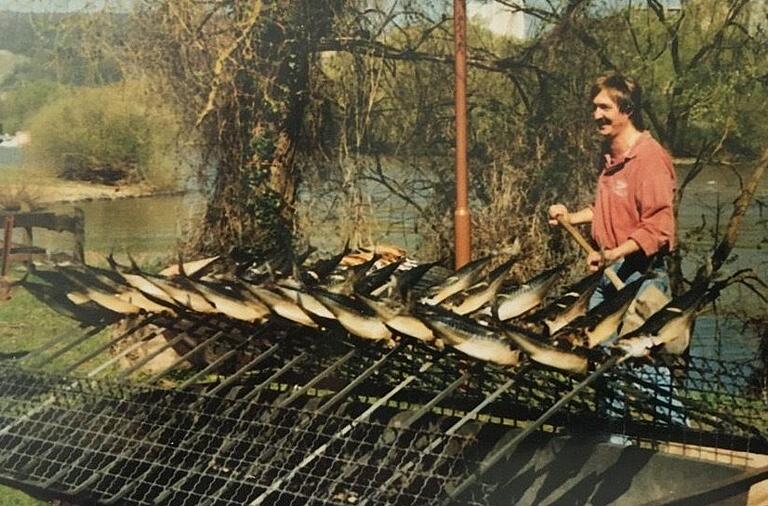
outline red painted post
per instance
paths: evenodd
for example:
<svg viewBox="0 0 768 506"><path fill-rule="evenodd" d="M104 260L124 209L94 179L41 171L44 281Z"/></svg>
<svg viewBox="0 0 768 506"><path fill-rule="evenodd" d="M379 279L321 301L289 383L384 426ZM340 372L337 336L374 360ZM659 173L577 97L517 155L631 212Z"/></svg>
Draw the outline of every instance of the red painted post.
<svg viewBox="0 0 768 506"><path fill-rule="evenodd" d="M455 94L456 140L455 161L456 169L456 206L454 216L455 222L455 268L459 268L471 260L471 232L470 228L471 220L468 204L467 134L467 114L466 91L467 72L466 27L466 0L454 0L455 70Z"/></svg>

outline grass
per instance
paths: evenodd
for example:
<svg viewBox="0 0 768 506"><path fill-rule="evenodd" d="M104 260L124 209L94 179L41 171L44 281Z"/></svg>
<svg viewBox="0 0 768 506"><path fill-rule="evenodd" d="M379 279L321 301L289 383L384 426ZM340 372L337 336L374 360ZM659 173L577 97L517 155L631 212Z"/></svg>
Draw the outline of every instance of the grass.
<svg viewBox="0 0 768 506"><path fill-rule="evenodd" d="M0 302L0 353L13 353L26 350L35 350L49 341L52 337L66 335L75 337L84 333L83 329L79 328L76 322L58 314L38 301L24 289L18 288L14 290L11 300ZM96 335L81 345L53 361L40 364L33 363L29 364L51 371L59 370L73 361L75 357L81 357L104 342L109 331L107 330ZM34 506L48 504L12 488L0 486L0 506ZM99 359L85 365L86 369L96 365L99 360L106 360L105 354L101 354Z"/></svg>
<svg viewBox="0 0 768 506"><path fill-rule="evenodd" d="M33 498L22 492L8 487L4 487L0 486L0 506L32 506L45 505L50 503Z"/></svg>

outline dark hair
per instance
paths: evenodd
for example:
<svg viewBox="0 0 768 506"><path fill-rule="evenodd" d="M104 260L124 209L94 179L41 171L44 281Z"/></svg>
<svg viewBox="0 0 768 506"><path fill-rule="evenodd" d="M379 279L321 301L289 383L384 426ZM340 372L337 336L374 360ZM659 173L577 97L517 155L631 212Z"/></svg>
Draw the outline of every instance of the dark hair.
<svg viewBox="0 0 768 506"><path fill-rule="evenodd" d="M638 82L631 77L627 77L617 73L610 73L599 76L595 81L591 89L590 96L591 101L603 90L607 91L612 100L618 105L620 111L629 115L630 120L637 130L645 130L642 114L642 91Z"/></svg>

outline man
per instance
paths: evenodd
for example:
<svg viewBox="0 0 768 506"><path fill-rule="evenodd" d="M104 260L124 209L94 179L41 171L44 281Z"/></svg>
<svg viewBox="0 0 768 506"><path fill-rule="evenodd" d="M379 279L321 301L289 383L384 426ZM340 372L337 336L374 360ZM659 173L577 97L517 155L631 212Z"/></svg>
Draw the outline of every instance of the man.
<svg viewBox="0 0 768 506"><path fill-rule="evenodd" d="M590 97L593 107L593 118L604 141L594 204L572 213L563 204L553 204L548 211L550 225L556 225L559 218L573 224L592 222L592 236L599 248L599 252L588 256L587 263L591 271L610 265L624 282L632 281L650 268L658 269L658 276L651 281L664 292L668 292L668 279L663 271L660 252L674 248L675 230L673 207L676 178L670 155L644 128L641 109L642 105L641 87L633 79L614 73L598 77L591 90ZM590 302L590 308L596 305L614 289L605 276Z"/></svg>
<svg viewBox="0 0 768 506"><path fill-rule="evenodd" d="M673 207L676 178L670 155L644 128L642 116L642 97L640 85L631 78L613 73L600 76L592 86L590 97L593 107L593 117L603 141L595 201L593 205L572 213L562 204L551 205L548 211L550 225L556 225L560 219L573 224L592 222L592 236L599 248L599 252L587 256L589 270L595 271L603 267L612 268L625 283L636 279L649 269L656 270L656 276L643 284L639 294L651 283L668 295L670 282L663 266L662 253L675 247L675 228ZM668 403L668 407L656 408L656 415L668 423L685 425L685 416L678 411L681 405L673 394L669 370L644 367L638 372L657 388L634 386ZM590 301L589 308L597 305L616 289L604 275ZM599 400L599 411L605 413L608 409L619 414L626 409L623 396ZM625 439L619 438L618 442L626 443Z"/></svg>

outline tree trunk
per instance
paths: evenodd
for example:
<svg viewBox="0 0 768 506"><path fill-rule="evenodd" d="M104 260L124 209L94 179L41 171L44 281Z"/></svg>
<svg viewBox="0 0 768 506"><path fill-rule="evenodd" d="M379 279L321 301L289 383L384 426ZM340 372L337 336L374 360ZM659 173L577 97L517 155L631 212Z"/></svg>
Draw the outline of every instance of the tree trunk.
<svg viewBox="0 0 768 506"><path fill-rule="evenodd" d="M250 62L254 68L240 68L232 81L228 96L221 98L228 101L228 107L217 109L214 123L222 143L217 174L205 217L205 226L210 232L199 237L197 249L210 252L221 252L236 246L242 246L263 254L285 253L292 248L294 225L293 220L298 174L295 168L295 160L302 132L303 121L310 94L310 63L318 40L331 32L334 11L331 2L277 0L262 3L261 12L249 45L240 49L239 61Z"/></svg>

